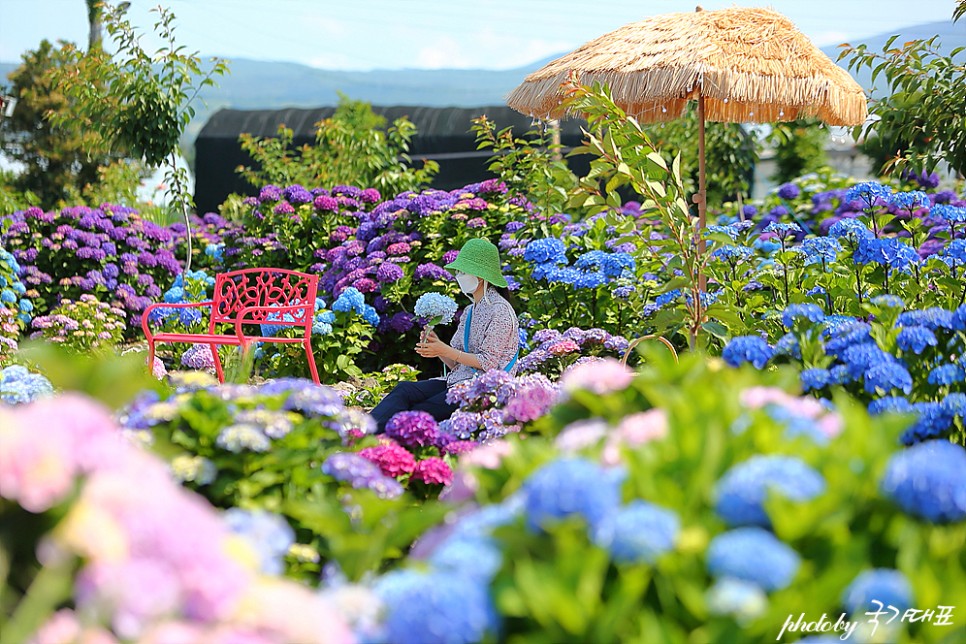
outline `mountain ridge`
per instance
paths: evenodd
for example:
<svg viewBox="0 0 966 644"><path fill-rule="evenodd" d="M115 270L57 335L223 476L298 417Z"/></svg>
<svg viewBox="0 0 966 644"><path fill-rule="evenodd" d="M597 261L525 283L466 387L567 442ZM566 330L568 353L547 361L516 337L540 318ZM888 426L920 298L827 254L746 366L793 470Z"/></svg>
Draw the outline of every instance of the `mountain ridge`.
<svg viewBox="0 0 966 644"><path fill-rule="evenodd" d="M238 59L229 61L231 74L216 78L217 86L204 88L199 95L202 101L196 104L196 115L185 134L185 139L191 141L211 114L222 108L243 109L276 109L288 107L321 107L337 105L339 94L381 106L478 107L504 104L506 95L521 82L526 75L566 52L516 68L505 70L457 69L427 70L423 69L354 71L320 69L292 62L272 62ZM966 26L949 21L913 25L856 41L866 44L870 51L881 51L888 38L897 33L903 41L940 36L942 53L947 55L956 47L966 46ZM871 88L871 70L851 74L868 93ZM840 45L832 45L820 48L834 61L839 57ZM0 63L0 77L5 78L20 63ZM848 67L844 60L839 66Z"/></svg>

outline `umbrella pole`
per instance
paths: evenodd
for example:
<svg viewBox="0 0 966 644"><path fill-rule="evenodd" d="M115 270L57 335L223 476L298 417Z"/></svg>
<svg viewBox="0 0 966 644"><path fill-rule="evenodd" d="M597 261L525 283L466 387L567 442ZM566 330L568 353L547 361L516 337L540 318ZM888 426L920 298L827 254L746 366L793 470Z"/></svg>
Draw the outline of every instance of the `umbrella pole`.
<svg viewBox="0 0 966 644"><path fill-rule="evenodd" d="M703 272L702 267L706 244L703 234L706 224L706 175L705 152L705 113L704 96L699 94L698 98L699 158L699 175L698 192L693 199L697 202L699 216L697 233L698 261L698 277L699 289L702 293L706 291L706 277ZM700 301L698 305L700 309Z"/></svg>

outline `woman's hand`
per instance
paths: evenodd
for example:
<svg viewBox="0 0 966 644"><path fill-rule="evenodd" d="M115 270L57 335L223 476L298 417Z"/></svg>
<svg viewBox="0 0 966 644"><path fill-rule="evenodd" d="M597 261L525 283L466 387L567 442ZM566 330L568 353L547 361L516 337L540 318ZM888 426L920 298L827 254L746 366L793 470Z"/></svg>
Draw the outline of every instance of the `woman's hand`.
<svg viewBox="0 0 966 644"><path fill-rule="evenodd" d="M438 338L434 331L430 331L423 341L416 345L416 350L417 354L423 357L430 358L438 357L442 359L452 359L455 350L447 344Z"/></svg>

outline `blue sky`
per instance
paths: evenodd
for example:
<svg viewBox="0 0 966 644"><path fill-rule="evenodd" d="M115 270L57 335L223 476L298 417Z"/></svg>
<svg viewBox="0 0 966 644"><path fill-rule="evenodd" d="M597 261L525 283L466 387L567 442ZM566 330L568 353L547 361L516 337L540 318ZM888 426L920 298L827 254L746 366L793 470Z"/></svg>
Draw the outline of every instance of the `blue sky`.
<svg viewBox="0 0 966 644"><path fill-rule="evenodd" d="M415 68L427 69L450 68L505 69L519 67L548 56L565 53L594 38L628 23L663 13L693 10L698 2L708 10L734 6L735 2L714 0L388 0L132 0L129 17L142 33L150 34L155 15L149 9L163 3L176 14L178 43L205 56L296 62L324 69L353 70ZM818 47L861 39L907 25L951 20L954 0L777 0L770 2L745 2L740 5L770 7L790 18ZM18 62L23 52L35 48L42 39L63 39L87 46L87 20L84 0L0 0L0 62ZM156 44L146 35L145 48L153 53Z"/></svg>

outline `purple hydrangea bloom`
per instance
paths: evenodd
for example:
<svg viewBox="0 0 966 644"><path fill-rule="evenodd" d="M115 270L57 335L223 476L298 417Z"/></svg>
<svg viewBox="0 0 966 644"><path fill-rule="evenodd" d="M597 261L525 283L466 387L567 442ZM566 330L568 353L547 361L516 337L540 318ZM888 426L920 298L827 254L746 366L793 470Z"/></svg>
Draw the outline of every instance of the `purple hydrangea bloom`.
<svg viewBox="0 0 966 644"><path fill-rule="evenodd" d="M406 411L395 414L386 424L386 435L401 444L408 447L421 447L435 445L439 439L439 428L434 418L426 412L420 411Z"/></svg>
<svg viewBox="0 0 966 644"><path fill-rule="evenodd" d="M387 262L379 265L378 269L376 271L376 278L381 283L393 283L403 278L404 273L403 269L396 264Z"/></svg>

